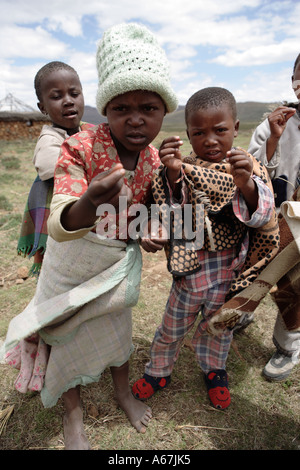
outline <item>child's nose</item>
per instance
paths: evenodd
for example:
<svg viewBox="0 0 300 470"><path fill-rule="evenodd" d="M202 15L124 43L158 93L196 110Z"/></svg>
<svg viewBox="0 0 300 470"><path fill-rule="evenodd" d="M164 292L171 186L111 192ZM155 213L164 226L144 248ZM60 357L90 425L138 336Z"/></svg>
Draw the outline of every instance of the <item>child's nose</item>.
<svg viewBox="0 0 300 470"><path fill-rule="evenodd" d="M216 143L216 137L214 133L210 133L206 135L205 144L205 145L210 146Z"/></svg>
<svg viewBox="0 0 300 470"><path fill-rule="evenodd" d="M65 95L63 102L63 105L66 106L72 105L74 102L74 101L71 95Z"/></svg>
<svg viewBox="0 0 300 470"><path fill-rule="evenodd" d="M138 126L142 124L143 122L142 116L141 113L137 112L132 112L130 116L129 121L132 126Z"/></svg>

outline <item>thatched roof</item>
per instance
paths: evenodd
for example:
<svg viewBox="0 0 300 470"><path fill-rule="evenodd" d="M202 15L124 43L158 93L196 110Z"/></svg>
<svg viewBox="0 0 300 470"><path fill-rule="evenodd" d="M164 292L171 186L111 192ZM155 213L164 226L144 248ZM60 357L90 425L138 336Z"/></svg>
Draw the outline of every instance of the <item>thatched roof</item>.
<svg viewBox="0 0 300 470"><path fill-rule="evenodd" d="M49 117L44 115L41 113L37 111L29 112L22 112L6 111L2 111L4 112L0 112L0 121L13 122L17 122L38 121L49 121Z"/></svg>

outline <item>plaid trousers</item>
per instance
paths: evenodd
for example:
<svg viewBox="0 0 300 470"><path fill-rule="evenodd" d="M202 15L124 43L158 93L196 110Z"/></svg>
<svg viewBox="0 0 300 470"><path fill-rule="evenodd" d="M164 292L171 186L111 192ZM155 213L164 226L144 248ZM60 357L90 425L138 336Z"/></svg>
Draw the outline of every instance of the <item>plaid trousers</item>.
<svg viewBox="0 0 300 470"><path fill-rule="evenodd" d="M151 376L164 377L171 374L175 363L178 357L181 345L185 336L192 330L200 312L203 317L199 322L192 339L192 343L196 356L197 361L202 370L206 373L213 369L225 369L226 362L232 339L233 331L225 330L218 336L213 336L207 333L208 319L224 304L232 279L236 275L231 265L236 259L233 249L217 253L202 252L206 259L203 266L204 269L194 274L174 280L171 288L161 325L156 329L150 352L150 360L146 365L145 372Z"/></svg>

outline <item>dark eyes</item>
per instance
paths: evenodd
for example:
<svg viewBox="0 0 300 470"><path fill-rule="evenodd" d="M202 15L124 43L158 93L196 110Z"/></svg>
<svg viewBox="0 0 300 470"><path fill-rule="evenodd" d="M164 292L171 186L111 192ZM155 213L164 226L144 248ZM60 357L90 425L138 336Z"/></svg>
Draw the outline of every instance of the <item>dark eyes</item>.
<svg viewBox="0 0 300 470"><path fill-rule="evenodd" d="M50 96L50 99L57 100L62 99L63 95L61 94L54 94ZM76 91L72 91L74 92L69 93L70 96L74 98L78 97L81 93Z"/></svg>
<svg viewBox="0 0 300 470"><path fill-rule="evenodd" d="M148 105L144 107L145 110L149 112L154 111L158 109L156 106L150 105Z"/></svg>
<svg viewBox="0 0 300 470"><path fill-rule="evenodd" d="M127 109L123 106L115 106L111 109L115 110L113 111L122 112L126 110Z"/></svg>
<svg viewBox="0 0 300 470"><path fill-rule="evenodd" d="M203 135L203 132L199 131L197 131L192 134L195 136Z"/></svg>
<svg viewBox="0 0 300 470"><path fill-rule="evenodd" d="M158 108L156 106L150 105L146 105L141 108L141 112L150 113L148 112L156 111ZM130 109L125 106L121 106L122 105L118 106L114 106L113 109L114 111L121 112L126 112L130 110Z"/></svg>
<svg viewBox="0 0 300 470"><path fill-rule="evenodd" d="M221 127L223 128L218 128L214 131L218 134L226 132L229 129ZM200 136L206 134L204 133L206 132L198 130L200 131L196 131L192 134L195 136Z"/></svg>

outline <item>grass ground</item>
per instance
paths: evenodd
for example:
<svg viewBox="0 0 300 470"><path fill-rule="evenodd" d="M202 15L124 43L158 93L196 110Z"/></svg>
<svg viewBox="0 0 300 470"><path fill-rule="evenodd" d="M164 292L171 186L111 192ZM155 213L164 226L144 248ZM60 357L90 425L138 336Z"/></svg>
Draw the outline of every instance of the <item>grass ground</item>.
<svg viewBox="0 0 300 470"><path fill-rule="evenodd" d="M225 412L216 410L209 405L202 375L195 361L188 338L183 346L168 389L155 395L149 402L153 410L154 417L145 435L140 435L131 427L123 413L112 398L113 390L109 371L105 371L99 383L82 389L86 431L94 450L180 450L184 451L201 450L293 450L300 449L299 385L300 381L300 367L296 369L289 379L281 383L271 383L264 380L261 371L273 352L272 331L277 311L269 295L257 309L255 321L242 333L236 335L230 351L227 369L229 374L232 403ZM9 322L14 316L22 311L34 294L36 283L32 277L22 281L17 271L22 267L30 267L31 261L16 255L16 246L26 198L36 173L31 162L35 142L2 142L0 148L0 340L4 338ZM54 408L44 410L38 394L30 393L22 395L14 389L13 384L18 371L0 364L0 412L13 404L14 410L0 439L0 450L63 449L62 423L63 409L61 402ZM163 254L143 254L144 263L140 299L133 311L133 341L136 349L130 361L131 367L130 379L132 383L141 376L149 356L149 349L155 328L160 321L171 282ZM183 152L189 152L189 145L181 131L172 129L161 133L157 142L171 133L180 135L185 140ZM246 148L251 134L250 130L241 132L235 144Z"/></svg>

